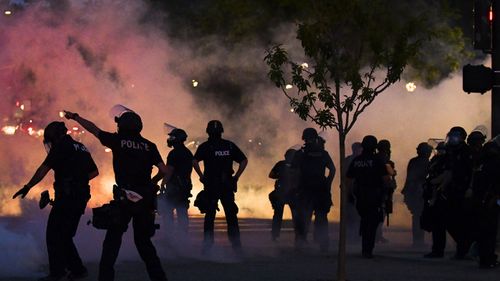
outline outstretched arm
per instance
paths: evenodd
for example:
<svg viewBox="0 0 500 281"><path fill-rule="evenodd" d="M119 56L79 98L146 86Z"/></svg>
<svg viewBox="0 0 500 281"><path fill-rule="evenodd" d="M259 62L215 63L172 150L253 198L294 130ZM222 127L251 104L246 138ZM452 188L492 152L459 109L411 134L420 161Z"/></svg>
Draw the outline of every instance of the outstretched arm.
<svg viewBox="0 0 500 281"><path fill-rule="evenodd" d="M27 184L22 188L14 194L13 199L14 199L20 195L22 199L23 198L27 195L31 188L40 182L46 175L50 170L51 168L43 164L38 168L33 176Z"/></svg>
<svg viewBox="0 0 500 281"><path fill-rule="evenodd" d="M65 118L74 120L87 130L89 132L95 136L98 137L99 134L101 130L92 122L84 118L79 116L78 113L68 112L70 111L64 111L65 115Z"/></svg>

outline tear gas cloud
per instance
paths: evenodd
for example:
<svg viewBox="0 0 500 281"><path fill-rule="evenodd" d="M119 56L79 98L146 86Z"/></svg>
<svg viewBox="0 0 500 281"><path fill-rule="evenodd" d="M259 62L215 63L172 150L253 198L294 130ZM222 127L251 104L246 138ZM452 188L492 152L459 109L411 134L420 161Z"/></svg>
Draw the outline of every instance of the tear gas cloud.
<svg viewBox="0 0 500 281"><path fill-rule="evenodd" d="M65 5L51 6L48 1L36 1L22 10L0 19L0 89L3 100L0 107L3 126L29 116L40 129L51 121L60 119L59 112L63 109L77 112L95 122L102 130L115 131L115 125L107 112L114 104L123 104L140 114L144 123L143 135L156 143L164 157L168 152L163 124L166 122L187 130L190 140L204 140L207 120L220 119L225 127L225 137L234 141L249 155L249 165L241 180L237 200L241 216L271 218L272 210L266 195L272 190L274 182L266 177L274 164L281 159L288 148L301 143L300 137L303 129L313 125L302 121L291 112L287 100L267 79L263 58L266 47L258 44L230 52L215 37L207 43L211 45L211 53L197 53L191 46L172 41L153 24L141 21L147 9L140 1L62 1ZM489 125L489 95L467 95L461 91L461 75L456 75L444 81L437 87L427 90L419 87L412 93L406 92L404 80L384 92L362 116L348 137L347 146L369 133L392 141L393 158L397 164L399 189L404 181L406 164L416 153L415 149L418 143L433 137L443 138L449 128L458 124L469 131L479 124ZM26 216L17 200L10 200L12 194L28 180L45 155L40 139L20 133L13 136L0 135L0 186L0 215ZM92 197L89 206L96 206L110 200L113 177L111 166L111 155L91 136L84 133L77 136L91 151L101 172L99 177L92 181ZM203 91L203 84L211 82L205 74L216 68L219 63L237 69L250 69L254 76L242 72L218 74L235 79L241 93L236 104L212 101ZM294 40L295 27L289 25L276 28L276 42L285 42L291 54L301 57L300 44ZM332 131L325 134L327 141L326 148L334 158L335 164L339 167L337 134ZM398 205L394 216L398 225L409 226L408 212L403 205ZM28 199L36 199L42 190L51 188L52 176L48 175L45 181L29 193ZM330 217L338 220L338 175L334 184L334 207ZM16 101L30 105L16 118ZM201 188L199 181L193 174L194 196ZM68 129L77 124L71 121L66 121ZM197 214L198 210L191 208L190 213Z"/></svg>

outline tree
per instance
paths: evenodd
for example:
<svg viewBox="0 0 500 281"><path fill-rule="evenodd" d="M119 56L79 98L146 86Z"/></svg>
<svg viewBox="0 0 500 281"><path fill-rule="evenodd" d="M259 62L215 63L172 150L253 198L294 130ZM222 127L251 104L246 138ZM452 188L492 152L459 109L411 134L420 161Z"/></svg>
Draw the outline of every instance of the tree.
<svg viewBox="0 0 500 281"><path fill-rule="evenodd" d="M301 44L305 55L312 63L311 67L295 62L280 44L268 50L265 60L269 68L268 77L282 92L289 100L294 111L302 120L310 120L325 129L334 128L338 133L340 152L340 170L342 171L345 158L345 140L361 115L375 100L383 92L399 80L405 68L411 60L417 56L420 49L432 34L424 16L412 13L397 1L369 0L319 0L310 2L309 11L312 16L298 24L297 37ZM345 224L344 211L346 199L345 178L341 173L341 202L339 252L337 275L337 280L341 281L345 280Z"/></svg>

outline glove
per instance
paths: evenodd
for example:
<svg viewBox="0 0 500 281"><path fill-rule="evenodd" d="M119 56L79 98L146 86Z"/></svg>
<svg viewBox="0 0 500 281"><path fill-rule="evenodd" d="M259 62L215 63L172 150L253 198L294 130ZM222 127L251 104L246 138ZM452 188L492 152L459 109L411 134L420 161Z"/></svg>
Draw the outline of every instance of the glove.
<svg viewBox="0 0 500 281"><path fill-rule="evenodd" d="M64 111L64 115L66 119L74 119L78 117L79 115L76 113L75 113L68 111Z"/></svg>
<svg viewBox="0 0 500 281"><path fill-rule="evenodd" d="M21 195L21 198L25 198L25 197L28 193L31 188L26 185L24 187L19 190L13 195L13 199L14 199L20 195Z"/></svg>

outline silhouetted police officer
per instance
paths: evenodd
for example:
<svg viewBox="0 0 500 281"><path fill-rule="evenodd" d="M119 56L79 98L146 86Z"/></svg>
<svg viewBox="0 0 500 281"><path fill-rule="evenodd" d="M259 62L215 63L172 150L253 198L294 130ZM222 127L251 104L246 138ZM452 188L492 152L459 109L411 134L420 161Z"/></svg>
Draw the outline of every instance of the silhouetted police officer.
<svg viewBox="0 0 500 281"><path fill-rule="evenodd" d="M383 207L384 216L387 220L387 225L389 225L389 217L393 210L393 194L397 187L395 177L397 173L395 169L395 163L391 159L391 144L389 140L383 139L378 142L377 147L377 155L385 165L389 175L390 179L386 188L387 191L386 196L384 199L384 209ZM377 242L386 243L390 241L383 237L383 223L377 229L376 240Z"/></svg>
<svg viewBox="0 0 500 281"><path fill-rule="evenodd" d="M191 180L191 176L193 159L193 155L189 149L184 144L187 138L186 132L181 129L175 128L168 134L167 145L174 148L169 153L166 160L167 172L161 185L162 186L160 198L164 199L165 208L163 216L165 217L167 231L171 231L173 227L174 216L173 212L175 210L182 238L186 237L188 230L188 210L190 201L192 185Z"/></svg>
<svg viewBox="0 0 500 281"><path fill-rule="evenodd" d="M356 202L354 191L354 186L353 181L351 181L345 185L348 191L348 196L347 205L345 209L346 213L347 241L349 243L355 243L359 242L359 225L360 219L355 206ZM362 154L362 146L360 142L354 142L351 146L352 154L346 157L342 172L345 176L350 165L353 159L358 156Z"/></svg>
<svg viewBox="0 0 500 281"><path fill-rule="evenodd" d="M324 150L324 143L319 138L316 130L312 128L307 128L303 131L302 138L305 141L304 145L300 150L296 152L293 163L293 167L297 168L300 176L299 180L297 197L298 203L297 209L296 240L296 246L300 246L307 241L308 230L313 212L315 217L314 222L314 240L319 243L320 251L327 251L329 244L327 215L332 205L331 192L331 186L336 170L332 160L327 151ZM325 177L326 168L329 176Z"/></svg>
<svg viewBox="0 0 500 281"><path fill-rule="evenodd" d="M470 186L473 168L472 155L469 147L465 142L467 135L466 131L461 127L452 127L447 135L447 151L446 155L447 167L451 174L450 183L446 186L444 194L447 203L446 220L447 231L456 242L456 250L455 259L464 259L472 243L472 231L471 227L472 217L472 213L470 209L466 208L466 193Z"/></svg>
<svg viewBox="0 0 500 281"><path fill-rule="evenodd" d="M478 229L476 238L478 243L479 257L479 264L481 268L493 268L498 265L497 256L495 252L498 223L498 211L500 207L500 173L498 173L498 167L500 167L500 148L497 137L484 145L477 163L477 168L474 173L473 196L475 201L477 201L477 213L475 219L477 222Z"/></svg>
<svg viewBox="0 0 500 281"><path fill-rule="evenodd" d="M430 160L428 171L423 188L423 193L424 205L421 216L420 223L421 228L432 233L432 251L429 253L424 255L425 258L443 258L446 244L446 218L447 204L445 194L445 188L451 180L451 174L448 168L448 164L446 160L446 146L444 142L440 142L436 148L436 153Z"/></svg>
<svg viewBox="0 0 500 281"><path fill-rule="evenodd" d="M213 120L207 123L206 133L208 134L208 140L200 145L194 155L193 166L200 178L209 199L209 205L205 214L204 227L204 238L203 253L208 254L214 242L214 222L216 214L218 202L220 200L224 209L228 230L228 236L233 248L238 251L241 249L241 244L239 227L237 218L238 208L235 202L235 194L239 178L247 166L248 160L241 150L232 142L222 138L223 128L222 123L217 120ZM233 165L233 161L239 164L238 170L234 174ZM203 162L204 166L203 173L198 162Z"/></svg>
<svg viewBox="0 0 500 281"><path fill-rule="evenodd" d="M296 212L296 196L298 180L298 171L292 167L292 164L296 150L292 149L288 149L284 155L285 159L276 163L270 171L269 178L276 179L275 185L275 189L268 195L271 202L274 212L272 223L271 236L274 242L280 235L284 209L284 205L288 204L290 208L292 216L292 220L295 228Z"/></svg>
<svg viewBox="0 0 500 281"><path fill-rule="evenodd" d="M417 156L410 160L407 167L407 174L405 184L401 192L404 196L404 202L406 205L412 216L412 230L413 246L420 246L424 244L424 233L420 226L420 217L422 213L424 205L423 192L424 184L428 173L429 163L429 159L432 153L433 148L424 141L417 146Z"/></svg>
<svg viewBox="0 0 500 281"><path fill-rule="evenodd" d="M31 179L22 189L15 193L14 198L20 195L24 198L31 188L40 182L50 170L54 170L55 183L54 181L55 198L48 219L46 233L46 239L49 261L49 268L50 274L39 281L52 281L61 280L67 276L66 270L71 271L67 278L74 279L87 277L87 270L84 266L73 241L81 217L90 198L90 189L88 184L90 180L98 175L98 170L87 148L82 144L73 140L67 133L68 131L63 122L52 122L44 129L44 141L48 154Z"/></svg>
<svg viewBox="0 0 500 281"><path fill-rule="evenodd" d="M377 146L377 140L374 136L368 135L363 138L362 144L363 150L362 154L354 159L348 169L347 174L348 179L354 180L355 193L356 199L356 207L361 218L360 225L360 231L362 238L362 255L366 258L372 258L377 228L379 224L383 221L383 208L384 200L387 195L387 191L386 187L390 179L384 162L375 154Z"/></svg>
<svg viewBox="0 0 500 281"><path fill-rule="evenodd" d="M120 249L123 233L127 230L129 221L133 219L134 241L140 256L145 263L150 279L156 281L163 281L167 280L154 246L150 240L155 232L155 201L157 189L155 183L159 181L167 171L167 169L155 144L144 138L140 134L142 127L142 121L139 115L131 111L126 111L114 119L118 128L118 133L112 133L101 130L94 123L81 117L76 113L66 112L66 118L74 120L80 124L89 132L96 136L102 144L112 150L113 158L113 166L115 177L119 190L114 190L114 198L119 202L121 224L108 229L103 244L103 249L99 269L98 281L109 281L114 280L114 266ZM120 199L123 190L129 190L138 194L143 198L136 202ZM160 173L152 181L151 176L153 166L159 167Z"/></svg>

